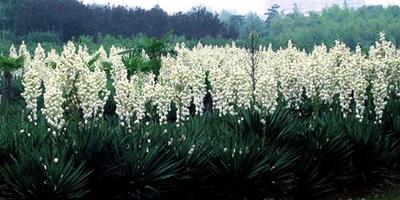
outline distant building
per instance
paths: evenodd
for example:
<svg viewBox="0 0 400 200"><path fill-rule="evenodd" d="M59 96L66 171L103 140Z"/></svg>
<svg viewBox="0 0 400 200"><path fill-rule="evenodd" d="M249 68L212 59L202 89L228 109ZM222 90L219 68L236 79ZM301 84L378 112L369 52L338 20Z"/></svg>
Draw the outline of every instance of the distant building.
<svg viewBox="0 0 400 200"><path fill-rule="evenodd" d="M355 8L360 7L366 4L366 0L266 0L266 8L270 8L273 6L272 5L276 4L280 6L279 10L285 12L283 13L288 13L292 12L294 7L295 7L295 4L299 10L304 13L306 13L310 11L320 11L327 7L334 5L339 5L340 7L344 7L346 3L349 8Z"/></svg>

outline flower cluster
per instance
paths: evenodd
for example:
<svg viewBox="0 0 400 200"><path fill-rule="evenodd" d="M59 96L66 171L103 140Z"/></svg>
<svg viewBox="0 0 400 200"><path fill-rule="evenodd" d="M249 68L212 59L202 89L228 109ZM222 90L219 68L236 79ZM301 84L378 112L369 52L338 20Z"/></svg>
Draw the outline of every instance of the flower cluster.
<svg viewBox="0 0 400 200"><path fill-rule="evenodd" d="M27 110L29 114L28 117L29 121L33 121L36 123L37 118L38 104L38 99L41 94L41 87L42 79L45 78L44 70L42 69L45 64L45 59L46 57L44 49L39 44L35 51L34 58L29 62L25 62L24 73L22 81L24 88L22 95L23 99L24 98L27 105Z"/></svg>
<svg viewBox="0 0 400 200"><path fill-rule="evenodd" d="M166 123L170 113L174 110L178 124L188 119L191 114L201 115L204 110L204 98L209 94L212 99L212 109L220 115L236 115L239 108L254 108L261 113L267 114L275 111L279 101L285 102L288 108L299 109L306 98L318 110L320 105L331 106L335 104L339 106L344 117L353 116L361 121L365 118L367 97L372 95L373 109L378 124L381 120L389 95L394 94L400 97L400 68L399 51L381 33L381 38L370 49L368 56L362 53L360 46L353 52L340 41L336 41L335 46L329 49L324 45L315 46L314 50L309 53L299 50L289 40L288 47L273 51L271 47L260 47L255 55L250 55L249 49L237 47L234 43L223 47L198 45L190 49L179 43L175 48L178 53L177 57L169 56L163 57L159 77L151 73L138 72L130 76L124 65L121 53L124 49L112 47L109 54L101 47L96 53L90 54L85 47L77 47L71 42L66 45L60 55L53 50L46 54L39 44L32 58L22 44L18 53L14 46L10 50L10 56L24 55L27 59L24 70L23 82L25 89L23 95L32 121L37 120L38 105L37 100L42 94L44 99L44 107L42 111L50 125L58 129L64 126L67 111L77 108L82 111L84 121L102 117L105 104L110 95L106 84L111 82L115 93L113 97L116 105L116 112L122 125L131 129L132 124L140 123L148 116L157 118L160 123ZM109 77L103 69L105 61L113 67ZM142 52L145 59L149 59L146 52ZM255 62L249 61L256 58ZM95 62L90 62L95 58Z"/></svg>
<svg viewBox="0 0 400 200"><path fill-rule="evenodd" d="M139 72L129 77L127 72L122 61L122 57L117 53L123 51L120 49L112 48L111 53L110 59L113 67L112 72L113 85L115 89L115 94L114 99L116 103L116 113L119 117L122 126L126 126L131 130L131 120L133 119L134 124L138 124L141 120L145 118L147 114L146 107L146 103L151 102L155 93L155 88L154 86L155 78L154 74L150 73L145 73Z"/></svg>
<svg viewBox="0 0 400 200"><path fill-rule="evenodd" d="M102 63L108 61L107 55L103 48L101 47L98 52L99 58L95 61L92 68L83 67L79 75L79 78L76 80L77 98L80 104L80 107L83 111L83 118L85 119L85 123L87 123L89 119L95 118L101 118L103 114L104 108L105 105L110 93L107 89L107 79L106 74L102 68ZM89 62L88 58L90 57L85 50L79 55L83 55L82 59L83 59L85 64Z"/></svg>
<svg viewBox="0 0 400 200"><path fill-rule="evenodd" d="M91 119L102 117L103 110L110 93L107 88L107 80L106 73L101 67L102 62L108 58L100 48L99 52L100 56L93 66L89 66L91 61L95 55L90 55L85 47L80 46L77 48L71 41L63 47L63 51L59 54L52 50L46 54L44 50L39 44L35 51L33 58L29 58L25 63L23 79L24 91L22 94L27 104L27 111L30 113L28 117L30 121L36 121L38 112L38 98L43 95L44 106L41 110L47 121L50 126L57 130L62 130L66 122L66 114L70 114L81 109L83 113L83 118L85 122Z"/></svg>

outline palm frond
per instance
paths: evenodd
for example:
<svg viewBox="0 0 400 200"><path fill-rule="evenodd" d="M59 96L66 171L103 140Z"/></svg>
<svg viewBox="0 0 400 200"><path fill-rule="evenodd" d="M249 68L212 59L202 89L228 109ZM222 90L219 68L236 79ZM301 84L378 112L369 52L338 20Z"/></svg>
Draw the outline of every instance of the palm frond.
<svg viewBox="0 0 400 200"><path fill-rule="evenodd" d="M23 67L24 65L24 57L22 56L15 58L3 56L0 55L0 71L14 71L19 69Z"/></svg>

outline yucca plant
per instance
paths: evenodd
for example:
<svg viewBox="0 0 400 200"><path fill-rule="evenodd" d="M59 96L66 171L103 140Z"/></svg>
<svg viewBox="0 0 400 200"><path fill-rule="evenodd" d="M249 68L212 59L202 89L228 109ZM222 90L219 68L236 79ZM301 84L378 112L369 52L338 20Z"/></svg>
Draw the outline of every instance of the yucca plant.
<svg viewBox="0 0 400 200"><path fill-rule="evenodd" d="M185 166L186 170L194 170L199 168L203 168L207 163L209 158L212 156L213 152L210 146L211 146L213 142L211 137L219 137L217 136L210 136L210 135L205 128L207 124L206 120L201 120L200 118L196 118L192 120L187 122L181 127L177 129L171 128L169 132L168 132L170 137L167 143L172 148L175 155L178 160L182 160Z"/></svg>
<svg viewBox="0 0 400 200"><path fill-rule="evenodd" d="M334 114L328 114L319 118L304 121L300 127L296 136L297 140L293 143L291 148L297 149L301 155L298 172L300 179L299 188L296 195L309 199L315 198L326 193L344 189L352 183L354 179L354 172L352 166L352 154L353 152L352 145L347 136L340 127L337 122Z"/></svg>
<svg viewBox="0 0 400 200"><path fill-rule="evenodd" d="M265 122L264 127L264 131L263 135L272 143L287 144L293 139L294 134L298 128L300 123L298 119L295 115L281 106L278 106L273 114L267 115L264 119Z"/></svg>
<svg viewBox="0 0 400 200"><path fill-rule="evenodd" d="M260 199L277 198L281 199L290 196L290 192L295 184L296 178L293 173L293 168L298 158L295 153L284 148L266 144L254 136L251 140L246 140L234 139L222 141L215 148L215 156L210 160L209 175L207 182L205 183L208 187L205 193L209 195L208 198L223 199Z"/></svg>
<svg viewBox="0 0 400 200"><path fill-rule="evenodd" d="M173 157L170 150L166 144L159 140L154 140L146 134L137 134L127 138L127 142L120 146L122 152L119 165L121 166L116 177L116 183L119 187L116 197L118 199L155 199L161 197L176 187L177 177L180 170L180 163L176 162Z"/></svg>
<svg viewBox="0 0 400 200"><path fill-rule="evenodd" d="M391 94L387 101L387 103L383 117L382 122L384 132L393 133L395 138L400 138L400 105L398 97L394 94Z"/></svg>
<svg viewBox="0 0 400 200"><path fill-rule="evenodd" d="M207 131L208 124L206 119L199 117L197 117L189 121L185 122L185 124L178 128L173 126L169 126L166 133L162 133L162 131L154 131L162 134L162 136L168 141L165 141L172 150L173 156L176 162L180 163L178 186L175 191L168 194L168 199L196 199L196 197L201 196L204 181L207 176L207 168L209 159L215 154L212 147L213 139L219 136L214 136Z"/></svg>
<svg viewBox="0 0 400 200"><path fill-rule="evenodd" d="M381 186L384 184L396 184L400 179L400 175L396 169L398 169L398 162L400 158L400 146L399 139L393 136L393 134L382 132L380 126L376 125L372 122L366 122L360 123L357 121L347 120L342 122L342 126L349 136L353 151L352 164L356 174L356 179L355 183L356 185L372 187Z"/></svg>
<svg viewBox="0 0 400 200"><path fill-rule="evenodd" d="M2 102L4 103L8 103L11 101L12 97L12 72L22 68L24 64L24 58L21 56L16 58L8 57L0 55L0 69L3 73L2 94Z"/></svg>
<svg viewBox="0 0 400 200"><path fill-rule="evenodd" d="M302 157L300 157L296 165L295 174L297 178L296 186L293 190L293 199L300 199L298 200L306 199L308 200L319 199L332 192L336 190L335 189L329 178L332 176L324 174L321 172L319 164L312 159L305 159Z"/></svg>
<svg viewBox="0 0 400 200"><path fill-rule="evenodd" d="M86 125L79 133L71 133L71 139L74 145L72 145L72 150L74 153L77 160L85 161L86 167L92 171L92 172L89 178L89 183L92 190L90 194L91 198L96 199L104 198L108 199L112 199L116 193L116 185L113 181L118 174L118 170L120 166L118 163L120 160L120 145L124 143L126 136L116 130L108 123L99 120L96 124L97 125L91 124Z"/></svg>
<svg viewBox="0 0 400 200"><path fill-rule="evenodd" d="M21 100L17 99L9 104L0 104L0 164L6 160L10 160L10 155L14 155L18 152L21 147L29 146L30 148L34 148L43 144L43 141L51 134L43 134L47 128L44 127L45 122L43 118L39 118L38 123L36 126L25 119L26 116L24 112L24 106Z"/></svg>
<svg viewBox="0 0 400 200"><path fill-rule="evenodd" d="M53 200L57 199L61 200L68 199L82 199L89 191L88 184L88 176L90 175L90 171L86 170L83 163L76 164L73 158L67 158L62 150L56 158L56 153L51 151L46 147L37 152L26 149L20 151L20 153L15 157L13 157L13 162L2 166L0 170L1 177L5 183L1 186L2 190L2 196L7 199L22 199Z"/></svg>
<svg viewBox="0 0 400 200"><path fill-rule="evenodd" d="M1 166L8 162L12 161L11 157L9 156L16 152L14 151L16 150L15 145L16 144L14 135L20 124L18 123L14 123L20 121L19 116L22 109L21 110L16 108L16 106L11 106L3 104L0 104L0 159L0 166ZM0 185L4 183L0 176ZM0 191L2 190L0 187Z"/></svg>
<svg viewBox="0 0 400 200"><path fill-rule="evenodd" d="M270 143L279 143L284 144L288 142L293 139L294 131L300 123L296 119L293 114L281 107L278 107L276 111L272 114L264 115L260 113L253 109L240 109L239 116L229 116L226 118L229 125L234 129L238 129L242 135L246 136L251 135L261 136L265 139ZM242 119L239 124L238 121L241 117Z"/></svg>
<svg viewBox="0 0 400 200"><path fill-rule="evenodd" d="M241 131L242 134L247 135L251 134L254 135L262 135L263 131L264 133L264 128L262 123L261 122L262 116L254 109L240 109L240 117L243 117L243 122L241 123L239 123ZM233 120L233 122L237 122L237 120ZM237 117L232 116L235 118Z"/></svg>

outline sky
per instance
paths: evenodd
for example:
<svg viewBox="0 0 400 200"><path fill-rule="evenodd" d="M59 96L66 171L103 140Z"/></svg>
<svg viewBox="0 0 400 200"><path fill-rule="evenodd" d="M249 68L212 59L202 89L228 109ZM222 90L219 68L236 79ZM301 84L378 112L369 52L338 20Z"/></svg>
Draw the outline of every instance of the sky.
<svg viewBox="0 0 400 200"><path fill-rule="evenodd" d="M170 13L181 11L188 11L194 6L202 5L214 11L218 12L224 9L233 12L240 14L245 14L249 12L255 12L261 15L265 12L266 8L266 0L80 0L86 3L106 4L115 5L121 5L134 7L136 6L144 8L149 9L153 7L157 4L163 9ZM380 4L385 5L400 5L400 0L366 0L367 4L374 5Z"/></svg>

